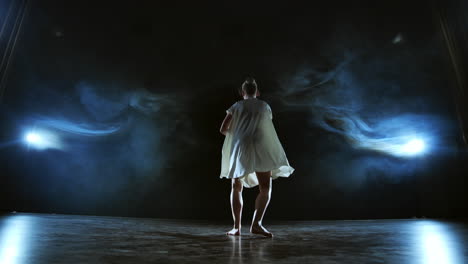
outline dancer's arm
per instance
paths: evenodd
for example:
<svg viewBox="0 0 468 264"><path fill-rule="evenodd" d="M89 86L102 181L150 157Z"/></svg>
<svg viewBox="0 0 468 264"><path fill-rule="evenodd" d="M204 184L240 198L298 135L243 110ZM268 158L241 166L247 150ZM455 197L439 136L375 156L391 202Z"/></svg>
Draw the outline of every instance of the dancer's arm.
<svg viewBox="0 0 468 264"><path fill-rule="evenodd" d="M224 119L221 126L220 131L223 135L226 135L227 131L229 130L232 118L232 114L228 113Z"/></svg>

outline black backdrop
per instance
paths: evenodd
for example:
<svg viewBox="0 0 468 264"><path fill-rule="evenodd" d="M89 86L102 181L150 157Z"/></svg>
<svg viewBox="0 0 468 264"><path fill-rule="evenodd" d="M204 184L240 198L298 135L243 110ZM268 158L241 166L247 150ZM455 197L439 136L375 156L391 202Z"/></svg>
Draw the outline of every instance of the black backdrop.
<svg viewBox="0 0 468 264"><path fill-rule="evenodd" d="M236 92L246 75L257 77L262 99L272 106L276 128L295 173L288 179L274 181L272 202L266 217L278 219L332 219L466 216L467 209L465 156L453 103L453 74L445 46L431 5L398 1L362 2L344 5L333 1L311 5L287 5L227 3L167 5L153 1L122 4L101 4L84 1L31 1L15 51L2 104L2 139L5 143L0 150L1 165L0 210L12 211L181 218L230 218L229 181L219 179L221 152L223 137L218 130L227 108L240 98ZM440 116L446 129L436 134L447 147L421 157L406 159L354 148L341 135L327 131L313 123L313 110L302 99L311 97L307 89L299 92L291 87L306 81L313 82L348 59L353 61L346 66L349 87L340 99L347 101L360 96L363 111L374 117L380 112L430 114ZM35 150L21 143L7 144L16 140L31 127L38 127L37 119L62 120L95 129L118 124L121 130L106 136L87 136L61 132L67 148ZM144 92L154 103L149 111L135 106L128 94ZM256 190L244 190L246 217L251 217ZM7 1L1 12L6 12Z"/></svg>

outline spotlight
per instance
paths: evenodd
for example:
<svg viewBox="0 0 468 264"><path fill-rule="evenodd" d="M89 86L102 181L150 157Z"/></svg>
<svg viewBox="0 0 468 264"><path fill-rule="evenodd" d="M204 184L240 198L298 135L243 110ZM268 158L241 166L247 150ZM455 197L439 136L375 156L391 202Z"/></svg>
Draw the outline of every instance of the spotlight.
<svg viewBox="0 0 468 264"><path fill-rule="evenodd" d="M424 152L425 148L426 148L425 145L424 141L420 139L412 139L401 147L401 151L407 155L416 155L421 153Z"/></svg>
<svg viewBox="0 0 468 264"><path fill-rule="evenodd" d="M40 130L36 130L28 132L24 135L24 142L30 147L31 147L42 150L42 149L55 148L60 148L60 144L56 135L48 131Z"/></svg>
<svg viewBox="0 0 468 264"><path fill-rule="evenodd" d="M25 134L25 138L26 142L27 142L31 144L40 144L41 140L41 137L37 134L32 132Z"/></svg>

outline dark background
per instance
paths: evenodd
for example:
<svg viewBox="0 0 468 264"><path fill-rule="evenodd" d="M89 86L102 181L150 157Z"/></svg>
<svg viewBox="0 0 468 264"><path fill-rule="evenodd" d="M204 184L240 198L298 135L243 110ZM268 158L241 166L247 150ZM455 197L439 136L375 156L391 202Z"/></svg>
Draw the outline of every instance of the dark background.
<svg viewBox="0 0 468 264"><path fill-rule="evenodd" d="M0 172L0 211L13 211L174 218L203 218L230 219L229 180L219 179L223 137L218 131L226 109L240 98L236 91L248 74L257 79L262 98L271 105L276 129L291 164L296 170L291 177L274 181L272 201L266 216L271 219L340 219L430 217L466 217L468 206L466 172L466 147L463 142L454 99L457 82L437 16L440 7L456 16L457 4L441 7L434 3L411 1L355 1L306 4L257 4L236 2L166 4L162 1L139 1L123 4L92 1L30 1L7 76L1 107L1 125ZM436 139L437 144L424 156L403 158L355 147L346 140L346 134L333 132L317 122L317 112L323 104L329 107L337 106L357 115L371 126L395 116L391 129L422 128ZM63 121L93 130L118 126L117 131L103 135L83 135L58 129L67 147L35 150L20 142L24 132L41 124L38 120L54 121L55 127L63 126ZM251 218L256 190L244 189L245 218ZM0 8L4 18L11 1L4 1ZM313 84L328 80L317 94ZM131 101L136 94L142 101ZM151 104L144 104L146 98L153 100Z"/></svg>

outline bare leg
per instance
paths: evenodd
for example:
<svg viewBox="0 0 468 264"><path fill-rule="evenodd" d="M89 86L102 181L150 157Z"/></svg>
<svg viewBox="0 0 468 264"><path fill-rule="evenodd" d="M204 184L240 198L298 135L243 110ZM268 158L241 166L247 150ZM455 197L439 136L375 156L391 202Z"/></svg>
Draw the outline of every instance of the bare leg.
<svg viewBox="0 0 468 264"><path fill-rule="evenodd" d="M253 219L250 231L254 234L258 234L270 237L274 236L269 231L262 226L262 222L264 214L269 203L271 195L271 188L272 182L271 175L271 171L266 172L256 172L257 177L259 182L259 193L256 199L255 204L255 210Z"/></svg>
<svg viewBox="0 0 468 264"><path fill-rule="evenodd" d="M243 187L241 181L238 179L232 179L232 187L230 197L231 206L232 214L234 222L234 226L233 229L227 232L227 235L232 235L237 236L241 235L241 220L243 203L242 194Z"/></svg>

